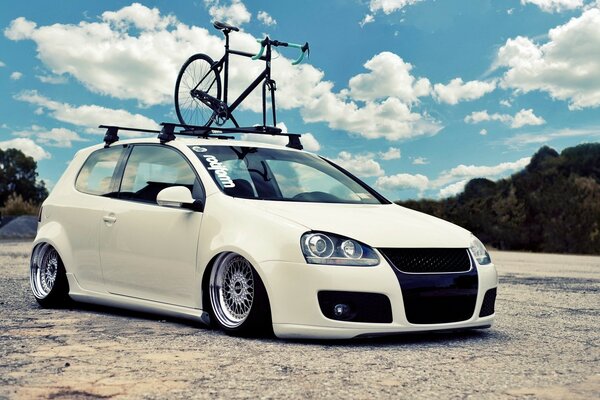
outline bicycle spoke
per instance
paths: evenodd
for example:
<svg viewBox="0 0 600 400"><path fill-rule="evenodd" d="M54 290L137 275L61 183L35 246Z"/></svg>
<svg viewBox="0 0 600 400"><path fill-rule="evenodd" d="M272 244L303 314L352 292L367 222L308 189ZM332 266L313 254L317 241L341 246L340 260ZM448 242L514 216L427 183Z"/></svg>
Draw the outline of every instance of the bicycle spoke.
<svg viewBox="0 0 600 400"><path fill-rule="evenodd" d="M206 125L211 123L215 112L216 108L220 106L220 92L221 90L219 77L216 71L212 67L212 62L207 56L201 55L197 55L189 60L184 66L179 74L176 85L176 109L180 122L192 125Z"/></svg>

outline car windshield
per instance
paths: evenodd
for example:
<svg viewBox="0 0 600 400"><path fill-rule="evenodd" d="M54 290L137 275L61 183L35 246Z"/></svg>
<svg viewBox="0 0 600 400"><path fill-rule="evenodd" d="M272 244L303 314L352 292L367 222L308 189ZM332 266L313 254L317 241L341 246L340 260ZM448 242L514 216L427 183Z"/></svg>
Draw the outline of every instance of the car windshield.
<svg viewBox="0 0 600 400"><path fill-rule="evenodd" d="M206 146L190 146L222 191L229 196L252 199L286 201L332 203L375 204L382 204L387 201L365 185L319 157L308 153L275 149L249 147L208 145Z"/></svg>

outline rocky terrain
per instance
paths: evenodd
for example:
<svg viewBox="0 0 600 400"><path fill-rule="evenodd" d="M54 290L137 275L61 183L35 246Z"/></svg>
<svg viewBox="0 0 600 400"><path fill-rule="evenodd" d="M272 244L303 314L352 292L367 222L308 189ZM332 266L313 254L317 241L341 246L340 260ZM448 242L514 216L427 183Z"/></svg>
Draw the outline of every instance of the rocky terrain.
<svg viewBox="0 0 600 400"><path fill-rule="evenodd" d="M106 308L78 305L71 309L41 310L30 293L28 278L29 241L0 241L0 399L97 399L258 398L448 398L497 399L529 398L550 399L587 399L600 397L600 257L496 252L491 255L499 270L501 283L497 305L497 324L490 330L458 333L406 335L376 339L344 341L293 341L233 338L188 322Z"/></svg>

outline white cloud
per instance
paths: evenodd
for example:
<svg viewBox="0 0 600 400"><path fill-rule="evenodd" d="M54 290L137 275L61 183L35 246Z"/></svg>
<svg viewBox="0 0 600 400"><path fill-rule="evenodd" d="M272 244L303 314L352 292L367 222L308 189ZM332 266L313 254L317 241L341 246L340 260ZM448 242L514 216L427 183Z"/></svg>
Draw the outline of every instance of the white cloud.
<svg viewBox="0 0 600 400"><path fill-rule="evenodd" d="M220 33L184 24L171 15L161 15L158 10L135 3L116 11L104 12L98 22L81 21L77 24L56 24L38 27L35 23L22 18L14 19L4 33L11 40L31 40L36 42L38 57L52 74L73 77L92 92L120 99L135 99L143 106L172 104L172 93L177 72L187 57L200 49L215 59L222 55L224 43ZM441 124L426 113L414 110L418 97L427 95L430 89L429 80L413 78L409 72L412 66L390 52L374 56L367 64L373 69L351 81L350 88L335 92L333 83L326 80L323 72L308 64L291 65L292 60L282 56L273 61L273 78L278 82L277 105L279 109L299 109L306 122L325 122L333 129L340 129L367 138L383 138L397 140L436 134L442 128ZM262 70L263 64L252 60L238 59L230 68L230 98L235 98ZM245 32L235 32L236 49L254 52L258 49L255 37ZM260 90L256 90L239 107L257 112L261 111ZM383 76L385 84L393 84L391 91L382 86L383 94L378 96L368 84L375 82L372 78L382 76L383 71L391 71L391 76ZM211 2L209 7L218 7L220 3ZM390 69L394 65L402 70Z"/></svg>
<svg viewBox="0 0 600 400"><path fill-rule="evenodd" d="M511 107L512 105L511 101L506 99L504 99L500 101L499 104L505 107Z"/></svg>
<svg viewBox="0 0 600 400"><path fill-rule="evenodd" d="M582 137L586 139L593 140L593 138L600 138L600 127L589 127L591 128L571 129L563 129L551 132L543 133L532 133L518 134L503 141L503 143L513 148L519 148L531 144L539 144L548 143L553 140L571 137Z"/></svg>
<svg viewBox="0 0 600 400"><path fill-rule="evenodd" d="M205 0L205 3L208 8L209 15L216 21L224 22L235 26L239 26L250 21L251 19L251 14L241 0L231 0L230 5L222 5L219 0Z"/></svg>
<svg viewBox="0 0 600 400"><path fill-rule="evenodd" d="M134 3L115 12L108 11L103 13L99 22L83 21L76 25L60 24L36 27L36 24L21 17L13 20L3 33L11 40L33 40L37 46L38 57L53 74L72 76L93 92L121 99L136 99L143 106L171 103L174 84L178 69L188 56L202 49L210 53L223 52L220 39L209 34L207 30L178 24L174 28L174 18L170 16L161 17L157 9L153 9ZM127 30L130 25L138 30Z"/></svg>
<svg viewBox="0 0 600 400"><path fill-rule="evenodd" d="M521 109L514 117L511 123L511 128L519 128L526 125L540 125L545 124L546 121L542 118L535 115L532 109Z"/></svg>
<svg viewBox="0 0 600 400"><path fill-rule="evenodd" d="M402 173L390 176L383 176L378 178L374 185L383 190L394 191L398 191L408 189L416 189L422 192L428 188L429 184L429 180L426 176L419 174L413 175L411 174Z"/></svg>
<svg viewBox="0 0 600 400"><path fill-rule="evenodd" d="M371 72L356 75L350 79L349 84L350 89L349 94L353 99L366 101L386 98L391 96L410 104L417 102L419 97L426 96L430 93L431 86L429 80L425 78L416 78L409 73L413 67L410 63L406 63L402 58L393 53L385 51L378 54L366 62L363 66Z"/></svg>
<svg viewBox="0 0 600 400"><path fill-rule="evenodd" d="M514 8L511 8L507 10L507 13L508 15L512 15L514 12Z"/></svg>
<svg viewBox="0 0 600 400"><path fill-rule="evenodd" d="M488 134L488 131L485 129L481 129L479 133L480 135L484 136Z"/></svg>
<svg viewBox="0 0 600 400"><path fill-rule="evenodd" d="M363 27L367 24L371 23L375 21L374 15L370 14L366 14L363 19L359 22L359 24L361 28Z"/></svg>
<svg viewBox="0 0 600 400"><path fill-rule="evenodd" d="M265 11L259 11L257 15L257 19L265 25L268 26L276 25L277 21L270 15Z"/></svg>
<svg viewBox="0 0 600 400"><path fill-rule="evenodd" d="M374 154L370 153L360 154L353 154L343 151L338 154L337 158L331 160L335 163L346 169L353 174L360 178L363 178L375 176L380 176L384 175L384 171L381 167L379 163L374 160Z"/></svg>
<svg viewBox="0 0 600 400"><path fill-rule="evenodd" d="M243 134L239 137L243 140L253 141L261 143L266 143L286 146L289 141L288 137L266 135L262 134ZM316 152L320 150L321 147L318 141L312 133L303 133L300 139L304 151ZM282 122L277 124L278 128L282 129L282 133L289 133L286 124Z"/></svg>
<svg viewBox="0 0 600 400"><path fill-rule="evenodd" d="M49 111L51 116L59 121L87 128L85 132L96 133L102 132L97 127L102 124L111 125L150 129L160 129L157 122L140 114L132 114L127 111L120 109L111 109L96 105L87 105L75 106L65 103L61 103L42 96L38 92L34 91L25 91L16 95L15 99L35 105ZM123 131L118 134L123 136L140 136L140 133Z"/></svg>
<svg viewBox="0 0 600 400"><path fill-rule="evenodd" d="M513 130L528 125L540 125L545 124L546 121L542 118L535 115L532 109L522 109L513 116L506 114L498 114L500 113L489 114L486 110L474 112L464 118L464 122L474 124L487 121L498 121L509 125Z"/></svg>
<svg viewBox="0 0 600 400"><path fill-rule="evenodd" d="M10 22L10 26L5 29L4 33L7 38L15 41L27 39L31 38L35 31L37 24L33 22L29 21L23 17L19 17Z"/></svg>
<svg viewBox="0 0 600 400"><path fill-rule="evenodd" d="M127 30L130 25L141 30L147 31L158 30L164 30L169 26L175 24L176 18L172 16L161 17L160 12L157 8L149 8L139 3L132 3L131 5L123 8L115 12L111 11L107 11L102 14L102 20L109 23L114 26L120 31Z"/></svg>
<svg viewBox="0 0 600 400"><path fill-rule="evenodd" d="M306 122L326 122L331 129L341 129L370 139L383 138L394 141L422 136L433 136L443 128L440 124L427 115L422 115L411 111L410 107L396 98L390 97L381 103L373 102L366 103L364 107L360 107L354 102L345 102L338 96L332 93L327 93L310 101L301 112Z"/></svg>
<svg viewBox="0 0 600 400"><path fill-rule="evenodd" d="M486 94L492 92L496 87L496 82L494 81L487 82L481 81L470 81L465 83L461 78L454 78L447 85L439 84L435 84L433 88L433 94L436 101L454 105L462 101L470 101L480 98Z"/></svg>
<svg viewBox="0 0 600 400"><path fill-rule="evenodd" d="M522 169L529 164L530 157L525 157L513 162L504 162L493 166L459 165L447 171L443 171L435 181L433 181L433 187L440 187L445 186L451 182L459 180L478 178L492 178L497 177L507 172L510 172Z"/></svg>
<svg viewBox="0 0 600 400"><path fill-rule="evenodd" d="M28 138L16 138L9 140L0 142L0 149L5 150L9 148L14 148L20 150L25 154L32 157L34 160L38 161L51 158L51 154L38 145L32 140Z"/></svg>
<svg viewBox="0 0 600 400"><path fill-rule="evenodd" d="M386 14L390 14L400 10L407 6L415 4L424 0L371 0L369 6L370 11L373 12L382 11Z"/></svg>
<svg viewBox="0 0 600 400"><path fill-rule="evenodd" d="M430 179L426 176L419 174L412 174L402 173L390 176L380 176L377 180L375 184L379 189L390 191L398 191L408 189L414 189L419 191L421 196L426 190L438 190L438 196L443 197L451 196L460 192L468 181L474 178L500 179L507 174L514 172L523 168L529 164L530 157L526 157L513 162L504 162L493 166L459 165L449 170L444 171L435 179Z"/></svg>
<svg viewBox="0 0 600 400"><path fill-rule="evenodd" d="M553 98L568 101L570 109L579 109L600 106L600 58L597 51L600 47L600 6L598 3L584 11L580 17L573 18L565 24L549 30L547 43L539 44L526 37L519 36L506 42L498 51L494 67L506 69L501 82L501 87L514 89L518 92L543 91L549 93Z"/></svg>
<svg viewBox="0 0 600 400"><path fill-rule="evenodd" d="M477 111L473 112L464 118L464 122L474 124L486 121L499 121L505 123L509 123L512 119L511 115L497 113L491 114L488 113L486 109L482 111Z"/></svg>
<svg viewBox="0 0 600 400"><path fill-rule="evenodd" d="M583 0L521 0L521 4L533 4L539 7L542 11L547 12L560 12L566 10L571 10L583 7Z"/></svg>
<svg viewBox="0 0 600 400"><path fill-rule="evenodd" d="M417 157L413 159L412 164L415 165L424 165L429 164L429 161L424 157Z"/></svg>
<svg viewBox="0 0 600 400"><path fill-rule="evenodd" d="M64 128L55 128L48 130L34 125L29 130L13 132L13 135L20 137L26 137L31 139L40 144L56 147L71 148L72 146L72 142L83 141L87 141L87 139L82 138L74 131Z"/></svg>
<svg viewBox="0 0 600 400"><path fill-rule="evenodd" d="M21 72L16 71L12 73L11 72L10 79L12 80L16 80L14 81L21 79L23 75Z"/></svg>
<svg viewBox="0 0 600 400"><path fill-rule="evenodd" d="M468 183L469 179L466 179L459 181L449 185L439 190L438 197L441 198L445 198L454 196L462 192L467 183Z"/></svg>
<svg viewBox="0 0 600 400"><path fill-rule="evenodd" d="M400 159L401 157L401 153L400 149L394 147L390 147L387 151L383 152L379 152L378 155L381 159L385 160L389 160Z"/></svg>
<svg viewBox="0 0 600 400"><path fill-rule="evenodd" d="M0 61L0 67L5 67L6 65L4 62Z"/></svg>
<svg viewBox="0 0 600 400"><path fill-rule="evenodd" d="M63 84L68 82L68 80L66 76L62 75L36 75L36 78L40 80L42 83L55 84Z"/></svg>

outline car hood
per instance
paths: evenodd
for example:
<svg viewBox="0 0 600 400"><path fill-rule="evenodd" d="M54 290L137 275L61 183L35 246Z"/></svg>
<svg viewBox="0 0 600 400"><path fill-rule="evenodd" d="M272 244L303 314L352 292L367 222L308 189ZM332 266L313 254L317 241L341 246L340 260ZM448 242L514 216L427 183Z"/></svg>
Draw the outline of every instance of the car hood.
<svg viewBox="0 0 600 400"><path fill-rule="evenodd" d="M470 232L453 224L431 216L393 204L381 205L366 205L261 201L255 201L260 208L267 212L305 226L309 230L329 232L352 238L374 247L396 247L419 248L428 247L449 248L453 247L465 248L469 247L471 238Z"/></svg>

